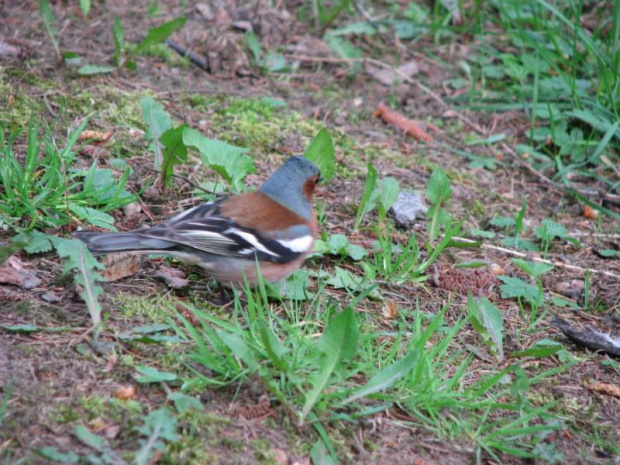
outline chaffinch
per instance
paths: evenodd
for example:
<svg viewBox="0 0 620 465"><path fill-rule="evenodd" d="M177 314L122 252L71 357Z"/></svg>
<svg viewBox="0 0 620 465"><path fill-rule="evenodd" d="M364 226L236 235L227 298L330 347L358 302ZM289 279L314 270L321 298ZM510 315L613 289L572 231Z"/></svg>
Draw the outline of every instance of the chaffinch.
<svg viewBox="0 0 620 465"><path fill-rule="evenodd" d="M313 209L313 192L321 177L318 168L304 157L292 156L272 174L257 191L223 198L197 206L153 227L144 227L130 232L112 233L78 232L75 236L84 242L92 253L97 254L124 252L155 253L168 253L188 263L200 265L219 282L225 285L242 284L245 276L250 284L257 283L257 261L263 277L269 281L282 280L299 267L311 251L318 231L317 221Z"/></svg>

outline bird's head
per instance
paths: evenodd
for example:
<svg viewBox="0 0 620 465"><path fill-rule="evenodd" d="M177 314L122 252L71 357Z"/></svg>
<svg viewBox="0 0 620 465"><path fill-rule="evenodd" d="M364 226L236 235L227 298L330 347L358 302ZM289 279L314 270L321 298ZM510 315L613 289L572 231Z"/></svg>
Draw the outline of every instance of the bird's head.
<svg viewBox="0 0 620 465"><path fill-rule="evenodd" d="M315 188L321 178L319 169L314 164L304 157L300 156L294 156L287 159L285 163L276 170L264 183L260 189L261 192L281 204L305 218L309 218L311 214L311 205Z"/></svg>

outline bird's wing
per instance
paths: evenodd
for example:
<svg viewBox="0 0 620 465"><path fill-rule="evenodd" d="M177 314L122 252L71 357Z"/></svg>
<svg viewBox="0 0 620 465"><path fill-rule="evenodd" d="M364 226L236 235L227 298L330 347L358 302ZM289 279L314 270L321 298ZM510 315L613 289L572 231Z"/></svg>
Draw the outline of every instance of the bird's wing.
<svg viewBox="0 0 620 465"><path fill-rule="evenodd" d="M309 250L314 241L310 228L305 225L294 225L276 232L260 233L255 229L240 225L237 221L221 214L220 201L200 205L178 215L167 222L147 229L140 230L140 234L145 237L163 239L180 245L216 255L265 261L277 263L287 263L294 260Z"/></svg>

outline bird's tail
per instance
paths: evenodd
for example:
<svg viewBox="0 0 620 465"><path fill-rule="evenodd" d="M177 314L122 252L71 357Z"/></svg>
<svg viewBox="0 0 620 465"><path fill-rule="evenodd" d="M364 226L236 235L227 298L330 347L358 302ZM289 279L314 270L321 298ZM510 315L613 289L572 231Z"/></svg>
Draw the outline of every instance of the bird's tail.
<svg viewBox="0 0 620 465"><path fill-rule="evenodd" d="M75 237L85 243L88 249L94 254L102 254L133 251L134 252L150 253L165 252L176 244L169 241L150 237L134 232L112 233L107 233L87 232L81 231L75 233Z"/></svg>

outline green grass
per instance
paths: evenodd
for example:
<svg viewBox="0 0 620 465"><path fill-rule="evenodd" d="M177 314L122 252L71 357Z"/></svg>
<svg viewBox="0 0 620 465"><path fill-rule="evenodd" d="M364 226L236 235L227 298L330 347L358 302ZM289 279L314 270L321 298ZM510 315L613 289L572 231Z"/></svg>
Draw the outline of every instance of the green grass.
<svg viewBox="0 0 620 465"><path fill-rule="evenodd" d="M28 231L35 228L56 227L75 222L85 222L108 229L114 229L114 219L104 212L115 210L135 200L135 197L124 189L129 173L129 167L125 169L124 174L116 181L111 169L100 169L95 162L87 169L78 167L78 151L76 147L78 138L88 123L88 118L84 119L77 129L69 132L64 146L60 146L47 127L40 136L40 125L36 118L32 118L28 127L26 152L23 157L15 149L15 141L21 135L21 130L6 131L5 127L0 127L0 180L2 184L0 191L0 219L4 227L9 227L15 231Z"/></svg>
<svg viewBox="0 0 620 465"><path fill-rule="evenodd" d="M553 180L572 188L569 176L577 173L600 183L609 191L617 193L620 186L615 179L613 165L618 166L620 149L620 74L618 70L620 63L620 26L617 13L620 7L618 2L612 2L612 11L606 8L596 10L597 3L573 1L554 3L541 0L509 1L490 2L483 10L492 15L481 13L477 18L475 29L481 44L480 51L467 57L471 67L471 90L463 104L473 109L491 111L523 110L531 125L527 138L518 149L520 153L528 153L533 167L550 173ZM498 34L487 33L486 21L489 17L503 31ZM596 25L593 30L585 30L580 19L585 17L591 19Z"/></svg>
<svg viewBox="0 0 620 465"><path fill-rule="evenodd" d="M467 442L478 458L488 455L498 460L502 453L525 457L540 457L548 452L539 450L546 434L564 426L551 411L554 402L539 403L528 400L530 388L569 368L569 363L547 371L527 373L518 360L503 369L487 369L482 377L475 375L472 367L473 357L454 343L469 322L469 315L449 324L444 318L448 303L438 316L426 314L416 307L403 312L390 330L380 330L368 315L349 313L357 301L339 305L318 297L303 310L298 303L290 302L281 306L270 303L264 292L246 289L247 303L236 297L234 313L228 318L214 316L197 306L185 305L201 322L197 328L178 313L176 328L178 334L193 343L185 362L194 373L186 382L191 385L215 388L231 384L236 385L258 376L273 400L284 407L291 420L303 428L315 428L325 447L335 456L335 449L329 438L330 424L340 422L354 422L397 405L411 416L411 423L442 438ZM205 368L212 375L202 376Z"/></svg>

